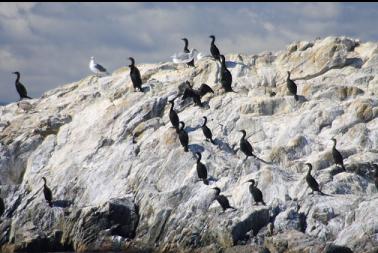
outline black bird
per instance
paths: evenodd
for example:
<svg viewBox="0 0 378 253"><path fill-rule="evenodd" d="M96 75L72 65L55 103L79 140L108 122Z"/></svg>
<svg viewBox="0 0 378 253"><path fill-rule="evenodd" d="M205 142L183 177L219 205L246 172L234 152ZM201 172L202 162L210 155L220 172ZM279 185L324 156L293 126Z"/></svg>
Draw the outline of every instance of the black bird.
<svg viewBox="0 0 378 253"><path fill-rule="evenodd" d="M220 55L221 61L221 80L220 78L221 84L225 92L236 92L232 89L231 84L232 86L232 77L231 73L227 68L225 63L225 59L224 55Z"/></svg>
<svg viewBox="0 0 378 253"><path fill-rule="evenodd" d="M170 109L169 116L170 120L173 126L176 130L177 133L179 133L179 119L178 114L174 111L173 106L174 108L174 101L177 97L173 99L168 102L171 103L171 107Z"/></svg>
<svg viewBox="0 0 378 253"><path fill-rule="evenodd" d="M373 164L373 166L375 169L375 176L374 174L375 180L375 185L378 191L378 165L377 164Z"/></svg>
<svg viewBox="0 0 378 253"><path fill-rule="evenodd" d="M228 199L224 195L220 195L220 189L217 187L215 187L211 189L214 189L216 191L215 198L221 206L223 210L224 213L226 209L230 208L234 210L238 210L237 209L231 206L230 205Z"/></svg>
<svg viewBox="0 0 378 253"><path fill-rule="evenodd" d="M185 42L184 51L186 53L190 53L190 50L188 48L188 39L186 38L181 39ZM187 63L187 65L194 67L194 57L192 61Z"/></svg>
<svg viewBox="0 0 378 253"><path fill-rule="evenodd" d="M216 36L212 35L208 37L212 38L210 49L211 54L216 60L220 60L220 54L219 50L214 43L215 41L215 37Z"/></svg>
<svg viewBox="0 0 378 253"><path fill-rule="evenodd" d="M337 142L335 138L330 139L334 142L334 144L332 149L332 153L334 161L336 165L340 165L345 172L346 170L343 163L343 158L341 154L336 148L336 142Z"/></svg>
<svg viewBox="0 0 378 253"><path fill-rule="evenodd" d="M214 95L214 92L211 87L204 83L203 82L198 90L197 90L200 96L201 97L202 97L208 93L213 93Z"/></svg>
<svg viewBox="0 0 378 253"><path fill-rule="evenodd" d="M288 76L287 77L287 87L291 94L294 95L295 100L298 101L297 90L297 86L294 82L294 81L290 79L290 73L291 75L290 71L287 71Z"/></svg>
<svg viewBox="0 0 378 253"><path fill-rule="evenodd" d="M0 218L2 216L5 210L5 205L3 200L0 196Z"/></svg>
<svg viewBox="0 0 378 253"><path fill-rule="evenodd" d="M197 171L198 177L202 180L205 185L208 185L209 183L208 179L207 178L207 170L206 166L202 163L200 161L202 157L200 152L195 153L198 155L197 162Z"/></svg>
<svg viewBox="0 0 378 253"><path fill-rule="evenodd" d="M204 121L203 125L201 126L203 133L206 138L206 140L210 139L211 143L214 144L215 144L215 143L212 138L212 133L210 129L206 126L207 121L207 117L205 116L203 117Z"/></svg>
<svg viewBox="0 0 378 253"><path fill-rule="evenodd" d="M189 97L191 97L192 98L194 103L197 105L201 107L203 106L201 101L201 97L200 93L196 90L195 91L187 80L186 82L187 86L184 91L182 98L183 100Z"/></svg>
<svg viewBox="0 0 378 253"><path fill-rule="evenodd" d="M194 89L193 88L189 81L186 81L185 84L185 90L184 90L182 98L183 100L187 98L187 97L191 97L196 105L202 107L203 105L201 101L201 97L208 93L214 93L214 91L208 85L203 83L198 90Z"/></svg>
<svg viewBox="0 0 378 253"><path fill-rule="evenodd" d="M142 81L139 69L135 66L135 62L134 58L130 57L129 58L129 59L131 62L130 66L129 64L130 70L130 76L133 84L134 90L134 92L137 87L141 93L142 91L143 93L142 85Z"/></svg>
<svg viewBox="0 0 378 253"><path fill-rule="evenodd" d="M325 252L326 253L353 253L353 251L347 247L345 246L340 246L331 244Z"/></svg>
<svg viewBox="0 0 378 253"><path fill-rule="evenodd" d="M253 153L253 149L251 145L245 137L246 136L246 132L245 130L241 130L238 132L242 132L243 135L240 140L240 149L246 156L245 160L246 159L250 156L256 157Z"/></svg>
<svg viewBox="0 0 378 253"><path fill-rule="evenodd" d="M263 199L263 196L261 191L255 185L255 180L253 179L251 179L246 182L246 183L249 182L252 184L249 186L249 190L253 197L256 205L260 202L264 205L266 205Z"/></svg>
<svg viewBox="0 0 378 253"><path fill-rule="evenodd" d="M311 174L312 167L313 166L309 163L304 164L307 165L309 168L308 172L306 176L306 181L308 185L312 190L312 194L315 191L319 192L322 195L326 195L319 189L319 185L315 179Z"/></svg>
<svg viewBox="0 0 378 253"><path fill-rule="evenodd" d="M42 178L44 182L44 188L43 190L45 199L48 203L51 208L52 206L52 192L48 186L46 184L46 179L47 178L43 177Z"/></svg>
<svg viewBox="0 0 378 253"><path fill-rule="evenodd" d="M17 75L17 77L15 83L16 89L20 97L20 100L24 99L22 98L26 98L33 99L27 95L27 91L24 85L19 81L20 77L20 73L18 72L14 72L12 73Z"/></svg>
<svg viewBox="0 0 378 253"><path fill-rule="evenodd" d="M179 138L180 142L184 148L184 151L187 152L188 152L188 144L189 138L187 133L184 129L185 125L185 123L181 121L179 123L182 125L180 129L179 130Z"/></svg>

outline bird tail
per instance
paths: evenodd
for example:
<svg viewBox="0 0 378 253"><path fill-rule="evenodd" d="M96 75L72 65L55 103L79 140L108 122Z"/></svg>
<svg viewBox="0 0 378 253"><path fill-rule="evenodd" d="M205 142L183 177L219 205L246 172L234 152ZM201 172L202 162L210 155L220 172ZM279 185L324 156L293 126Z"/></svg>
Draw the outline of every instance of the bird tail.
<svg viewBox="0 0 378 253"><path fill-rule="evenodd" d="M52 202L50 200L48 203L50 207L53 207Z"/></svg>
<svg viewBox="0 0 378 253"><path fill-rule="evenodd" d="M176 133L179 133L180 131L178 127L175 127L176 131Z"/></svg>
<svg viewBox="0 0 378 253"><path fill-rule="evenodd" d="M299 99L297 95L295 93L294 97L297 102L298 100Z"/></svg>
<svg viewBox="0 0 378 253"><path fill-rule="evenodd" d="M265 207L266 205L266 204L263 200L262 203Z"/></svg>
<svg viewBox="0 0 378 253"><path fill-rule="evenodd" d="M346 171L344 164L341 164L343 170Z"/></svg>
<svg viewBox="0 0 378 253"><path fill-rule="evenodd" d="M233 210L237 210L237 208L231 206L229 207L233 209Z"/></svg>
<svg viewBox="0 0 378 253"><path fill-rule="evenodd" d="M211 140L210 138L211 143L215 145L217 145L212 138Z"/></svg>
<svg viewBox="0 0 378 253"><path fill-rule="evenodd" d="M185 152L188 152L188 146L185 146L184 149Z"/></svg>
<svg viewBox="0 0 378 253"><path fill-rule="evenodd" d="M205 185L209 185L209 183L208 179L203 179L203 182Z"/></svg>

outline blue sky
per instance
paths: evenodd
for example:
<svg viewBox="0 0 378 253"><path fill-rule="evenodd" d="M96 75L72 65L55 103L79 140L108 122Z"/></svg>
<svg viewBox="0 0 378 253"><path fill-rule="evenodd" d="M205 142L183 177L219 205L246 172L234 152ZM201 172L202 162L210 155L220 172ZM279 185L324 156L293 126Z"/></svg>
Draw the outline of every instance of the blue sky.
<svg viewBox="0 0 378 253"><path fill-rule="evenodd" d="M222 53L246 53L250 54L284 49L290 43L297 40L313 40L317 37L336 35L358 38L362 41L378 41L378 3L0 3L0 102L11 102L19 99L14 86L15 76L10 72L21 71L21 81L27 88L30 96L39 98L45 91L64 84L79 80L91 74L88 68L89 56L95 56L96 60L110 71L128 65L128 56L134 57L137 63L150 63L170 60L170 56L183 49L182 37L188 37L190 48L195 48L208 55L210 40L208 36L212 34L216 35L216 44Z"/></svg>

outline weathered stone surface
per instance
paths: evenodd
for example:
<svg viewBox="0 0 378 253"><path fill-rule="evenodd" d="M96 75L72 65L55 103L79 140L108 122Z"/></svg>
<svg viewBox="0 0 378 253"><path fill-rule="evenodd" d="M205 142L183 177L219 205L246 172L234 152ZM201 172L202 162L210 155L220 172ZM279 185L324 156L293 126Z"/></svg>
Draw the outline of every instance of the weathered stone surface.
<svg viewBox="0 0 378 253"><path fill-rule="evenodd" d="M225 93L219 84L220 64L207 57L196 62L196 68L189 68L185 64L177 65L169 62L139 65L146 93L133 92L128 67L122 67L109 76L98 78L90 76L47 92L42 97L0 107L0 188L6 207L0 226L0 242L3 252L54 250L125 250L132 252L254 252L266 247L272 252L302 252L321 253L328 244L346 245L355 252L376 252L378 248L378 204L371 163L378 163L378 44L341 37L328 37L322 40L294 42L285 50L276 53L266 52L256 55L235 54L226 56L226 63L233 76L233 86L236 93ZM204 82L216 92L202 97L205 107L194 106L190 100L175 99L175 108L189 135L189 153L184 151L169 120L169 100L180 94L180 85L188 80L197 88ZM312 173L323 191L332 196L310 195L305 179L306 162L311 162L314 168ZM245 129L257 157L243 161L245 156L239 151L240 129ZM195 152L201 152L210 177L210 187L197 180ZM245 181L252 178L257 181L267 206L255 206ZM222 213L219 204L214 201L214 186L218 186L238 210ZM343 172L333 163L331 137L338 139L337 148L342 153L347 172ZM293 99L286 88L286 73L289 69L298 86L299 102ZM217 146L206 141L200 128L203 115L208 117L207 125L212 131ZM49 208L42 194L43 176L53 193L53 207Z"/></svg>

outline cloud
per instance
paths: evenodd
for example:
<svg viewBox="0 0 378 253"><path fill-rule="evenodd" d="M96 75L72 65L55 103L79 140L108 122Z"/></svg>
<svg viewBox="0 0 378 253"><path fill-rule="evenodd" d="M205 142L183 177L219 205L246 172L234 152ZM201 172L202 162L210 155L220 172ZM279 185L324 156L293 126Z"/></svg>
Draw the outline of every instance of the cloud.
<svg viewBox="0 0 378 253"><path fill-rule="evenodd" d="M10 73L17 70L21 72L23 81L32 97L38 97L45 91L63 84L78 80L90 74L88 67L89 57L93 55L97 61L111 71L128 64L127 58L132 55L138 63L146 63L169 61L172 54L183 49L182 37L188 37L190 48L194 47L206 54L209 53L210 34L216 35L216 43L222 53L254 53L281 50L294 40L309 40L330 35L358 36L362 40L376 40L375 25L378 20L378 4L315 3L136 3L0 3L0 10L0 101L14 101L18 99L14 86L14 76Z"/></svg>

